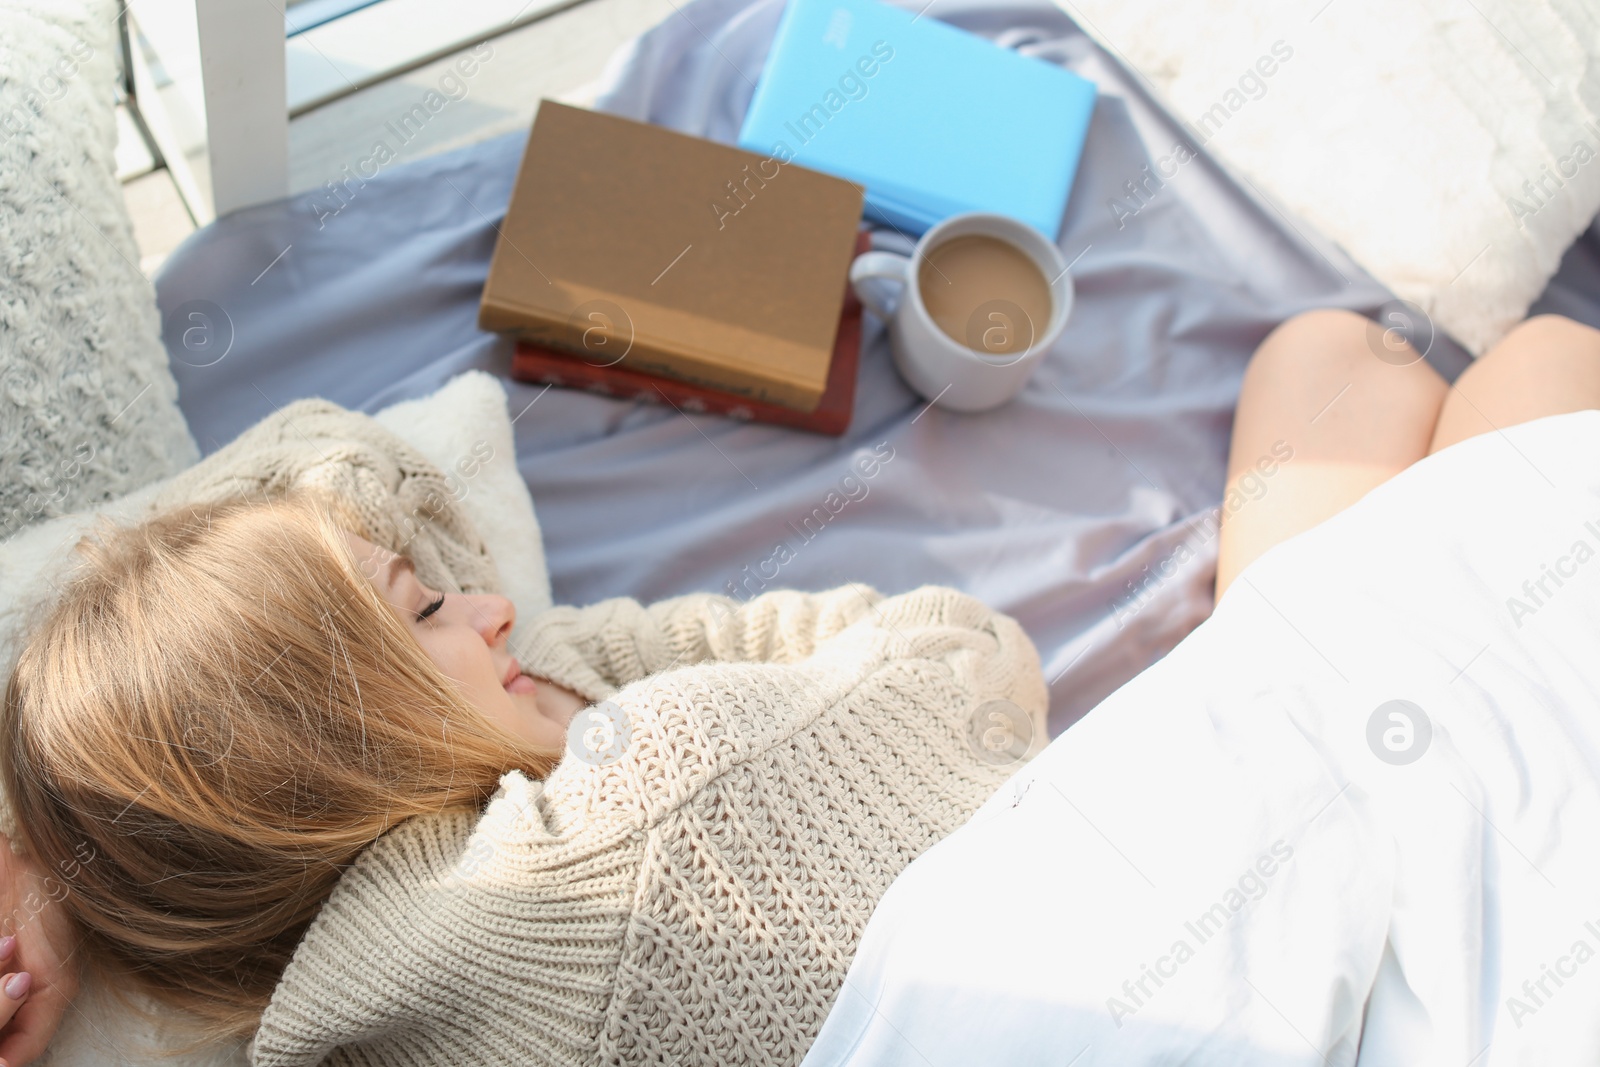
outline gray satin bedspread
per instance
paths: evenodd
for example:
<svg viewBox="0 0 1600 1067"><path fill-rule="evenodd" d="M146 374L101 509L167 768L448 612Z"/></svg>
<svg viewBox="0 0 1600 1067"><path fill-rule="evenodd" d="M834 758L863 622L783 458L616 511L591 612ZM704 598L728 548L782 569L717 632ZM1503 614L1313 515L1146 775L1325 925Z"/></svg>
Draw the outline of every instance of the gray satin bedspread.
<svg viewBox="0 0 1600 1067"><path fill-rule="evenodd" d="M1242 370L1252 349L1275 324L1300 310L1329 304L1373 312L1389 295L1345 257L1282 216L1202 154L1139 205L1124 190L1186 136L1133 78L1050 3L940 0L928 15L1070 68L1098 83L1101 94L1059 242L1075 276L1079 303L1065 334L1015 403L977 417L931 410L897 379L880 323L868 320L855 422L842 440L509 382L519 462L542 521L556 600L575 604L623 594L647 601L690 591L789 586L814 590L853 580L893 593L931 582L958 586L1020 619L1039 647L1052 694L1051 731L1058 732L1178 641L1208 614L1216 549L1201 522L1221 497L1228 436ZM426 393L469 367L506 375L510 344L475 328L476 303L523 143L521 134L380 172L329 218L305 195L238 213L196 234L168 261L157 283L164 317L197 300L222 308L235 333L227 357L208 367L174 347L182 409L207 453L277 406L314 394L366 411ZM731 143L782 8L780 0L694 0L614 60L603 108ZM1571 314L1594 308L1594 235L1570 257L1576 278L1547 298ZM873 450L894 456L870 480L847 481L855 456ZM1449 374L1461 367L1461 352L1442 340L1431 357ZM891 232L874 237L882 248L904 242Z"/></svg>

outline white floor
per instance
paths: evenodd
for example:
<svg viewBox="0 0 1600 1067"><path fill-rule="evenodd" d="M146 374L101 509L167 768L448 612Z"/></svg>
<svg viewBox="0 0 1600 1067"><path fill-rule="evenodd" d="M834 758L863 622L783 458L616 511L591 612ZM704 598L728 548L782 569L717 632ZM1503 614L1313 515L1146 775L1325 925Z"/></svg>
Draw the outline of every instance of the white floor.
<svg viewBox="0 0 1600 1067"><path fill-rule="evenodd" d="M517 129L526 129L540 98L549 97L577 103L588 103L592 85L616 47L665 18L675 16L672 0L586 0L581 4L491 39L488 53L466 86L466 93L431 116L419 134L397 149L398 160L415 159ZM290 195L307 192L339 177L341 168L371 155L374 139L434 89L455 57L448 57L389 79L299 116L290 123ZM125 199L131 214L144 272L150 276L195 227L165 169L151 169L141 146L133 143L133 123L124 121L119 156Z"/></svg>

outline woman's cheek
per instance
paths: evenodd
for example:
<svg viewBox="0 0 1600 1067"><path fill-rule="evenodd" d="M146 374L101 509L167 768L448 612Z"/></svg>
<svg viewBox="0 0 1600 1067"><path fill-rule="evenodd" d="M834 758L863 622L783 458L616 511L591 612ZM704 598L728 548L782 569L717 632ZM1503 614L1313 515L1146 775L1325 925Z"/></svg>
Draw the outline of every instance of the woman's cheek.
<svg viewBox="0 0 1600 1067"><path fill-rule="evenodd" d="M448 641L443 641L437 628L420 623L419 643L427 658L444 674L453 680L462 681L458 667Z"/></svg>
<svg viewBox="0 0 1600 1067"><path fill-rule="evenodd" d="M424 650L441 672L464 688L477 704L481 704L485 698L502 691L486 648L476 633L467 628L464 632L434 630L424 644Z"/></svg>

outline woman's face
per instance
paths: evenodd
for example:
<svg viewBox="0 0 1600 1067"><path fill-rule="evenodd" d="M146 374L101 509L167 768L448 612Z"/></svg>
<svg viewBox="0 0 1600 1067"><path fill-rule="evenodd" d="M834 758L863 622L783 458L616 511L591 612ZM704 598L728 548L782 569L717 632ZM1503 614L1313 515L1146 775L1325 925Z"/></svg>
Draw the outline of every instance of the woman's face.
<svg viewBox="0 0 1600 1067"><path fill-rule="evenodd" d="M410 561L353 534L346 534L362 572L405 621L430 660L459 687L468 701L499 726L545 750L559 752L565 745L567 726L582 700L549 682L526 675L506 642L515 618L515 608L507 598L496 595L442 594L419 583Z"/></svg>

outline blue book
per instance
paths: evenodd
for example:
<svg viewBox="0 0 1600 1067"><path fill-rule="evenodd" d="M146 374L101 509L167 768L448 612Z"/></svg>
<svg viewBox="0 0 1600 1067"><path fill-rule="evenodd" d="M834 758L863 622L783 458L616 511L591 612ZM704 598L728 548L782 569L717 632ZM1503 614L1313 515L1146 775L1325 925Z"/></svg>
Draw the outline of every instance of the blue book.
<svg viewBox="0 0 1600 1067"><path fill-rule="evenodd" d="M1055 65L1019 54L935 20L874 0L789 0L739 136L740 147L769 156L776 165L791 162L848 179L866 187L865 214L915 236L953 213L982 210L1011 215L1056 239L1091 117L1096 92L1094 84Z"/></svg>

